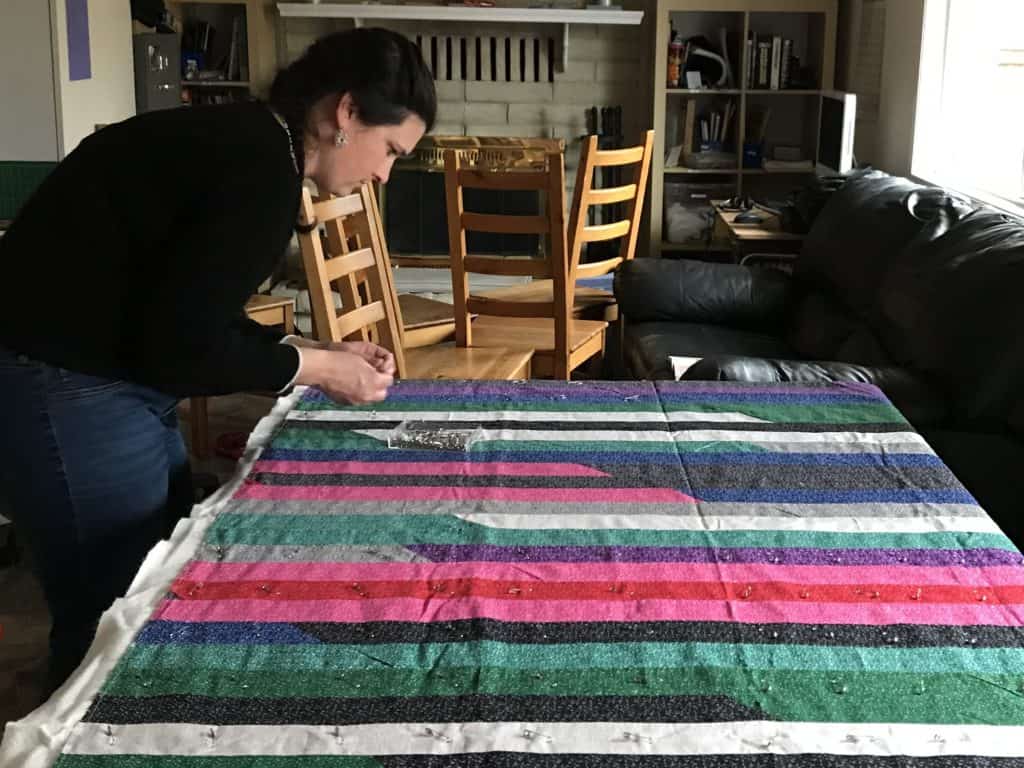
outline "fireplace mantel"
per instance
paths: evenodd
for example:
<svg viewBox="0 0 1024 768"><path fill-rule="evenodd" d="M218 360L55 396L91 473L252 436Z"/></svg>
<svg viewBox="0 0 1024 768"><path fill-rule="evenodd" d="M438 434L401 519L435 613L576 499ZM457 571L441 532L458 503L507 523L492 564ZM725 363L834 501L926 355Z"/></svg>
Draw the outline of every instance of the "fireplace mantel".
<svg viewBox="0 0 1024 768"><path fill-rule="evenodd" d="M401 20L523 24L534 23L562 25L562 45L561 52L562 72L567 67L569 52L569 29L572 24L637 25L642 24L644 12L619 10L456 6L436 5L410 5L364 4L327 2L283 2L276 5L282 18L351 18L358 27L366 20Z"/></svg>

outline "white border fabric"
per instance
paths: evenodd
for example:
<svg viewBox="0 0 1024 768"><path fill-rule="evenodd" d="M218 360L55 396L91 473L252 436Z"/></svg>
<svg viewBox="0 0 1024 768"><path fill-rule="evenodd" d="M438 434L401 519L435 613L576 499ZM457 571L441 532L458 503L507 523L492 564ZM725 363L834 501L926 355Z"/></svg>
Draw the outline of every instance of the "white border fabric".
<svg viewBox="0 0 1024 768"><path fill-rule="evenodd" d="M170 538L160 542L149 552L125 596L116 600L101 618L95 639L81 665L63 686L46 702L24 718L7 724L0 747L0 766L17 766L21 768L49 768L58 757L74 727L82 718L101 687L126 649L144 625L180 570L192 556L215 516L235 492L273 434L306 389L298 386L292 394L278 399L269 414L260 420L250 435L244 452L231 479L203 503L194 507L189 518L179 521Z"/></svg>

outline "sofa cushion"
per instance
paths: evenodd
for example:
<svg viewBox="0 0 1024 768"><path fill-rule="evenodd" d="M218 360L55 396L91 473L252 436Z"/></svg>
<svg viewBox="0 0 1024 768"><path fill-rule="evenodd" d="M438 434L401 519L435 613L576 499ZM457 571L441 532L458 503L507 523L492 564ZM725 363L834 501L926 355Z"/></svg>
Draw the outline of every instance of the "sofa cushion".
<svg viewBox="0 0 1024 768"><path fill-rule="evenodd" d="M1024 390L1024 345L1019 338L1024 322L1024 222L991 210L980 210L964 218L937 240L913 245L888 272L881 289L875 325L889 351L897 361L942 382L951 395L958 423L997 432L1005 430Z"/></svg>
<svg viewBox="0 0 1024 768"><path fill-rule="evenodd" d="M624 355L629 373L637 378L654 379L674 379L669 356L701 358L707 356L724 354L775 357L784 357L792 354L792 350L784 340L774 335L705 324L662 321L639 323L626 322L624 334Z"/></svg>

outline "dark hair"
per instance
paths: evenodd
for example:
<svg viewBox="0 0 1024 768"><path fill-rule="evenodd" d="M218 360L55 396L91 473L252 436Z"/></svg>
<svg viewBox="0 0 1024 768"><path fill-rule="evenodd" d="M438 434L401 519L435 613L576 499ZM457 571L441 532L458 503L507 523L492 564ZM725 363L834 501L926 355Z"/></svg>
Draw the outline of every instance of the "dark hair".
<svg viewBox="0 0 1024 768"><path fill-rule="evenodd" d="M300 58L278 72L271 87L268 103L286 120L292 134L299 163L304 157L304 137L311 128L308 124L311 109L326 95L350 93L360 121L368 125L398 125L410 114L419 115L429 132L436 119L436 95L432 76L417 46L401 34L381 28L359 28L328 35L314 42Z"/></svg>

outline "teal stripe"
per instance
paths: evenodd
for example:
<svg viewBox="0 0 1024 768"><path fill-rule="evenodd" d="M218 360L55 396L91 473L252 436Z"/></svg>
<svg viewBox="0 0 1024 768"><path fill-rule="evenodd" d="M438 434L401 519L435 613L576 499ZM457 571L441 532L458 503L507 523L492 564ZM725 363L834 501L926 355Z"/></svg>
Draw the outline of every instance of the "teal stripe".
<svg viewBox="0 0 1024 768"><path fill-rule="evenodd" d="M1013 544L1002 534L941 532L927 533L873 533L813 531L582 529L510 529L494 528L444 515L244 515L223 513L219 515L207 534L207 543L226 545L361 545L404 546L420 544L484 544L498 546L619 546L743 548L784 548L953 549L992 548L1014 550Z"/></svg>
<svg viewBox="0 0 1024 768"><path fill-rule="evenodd" d="M956 648L845 647L708 643L590 643L547 645L502 643L497 641L472 641L461 643L334 645L158 645L138 644L129 650L123 660L123 669L145 670L198 668L231 671L338 670L473 668L485 667L519 669L566 670L649 668L733 667L762 670L853 671L927 673L1005 674L1007 670L1024 669L1024 648Z"/></svg>

